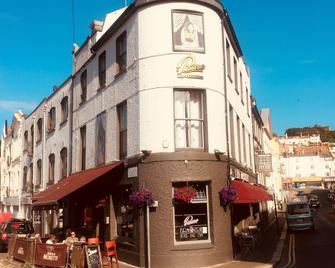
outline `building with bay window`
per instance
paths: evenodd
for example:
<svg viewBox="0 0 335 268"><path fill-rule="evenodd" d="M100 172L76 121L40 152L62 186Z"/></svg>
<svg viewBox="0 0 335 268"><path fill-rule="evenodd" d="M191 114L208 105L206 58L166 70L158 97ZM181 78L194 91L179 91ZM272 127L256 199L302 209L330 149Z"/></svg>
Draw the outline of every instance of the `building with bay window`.
<svg viewBox="0 0 335 268"><path fill-rule="evenodd" d="M239 43L228 15L222 4L214 0L172 1L136 0L129 6L106 15L104 21L94 20L91 25L91 33L81 47L73 46L73 73L70 77L26 117L23 128L22 192L27 196L24 213L28 218L32 201L34 223L43 235L50 233L54 226L71 227L76 233L107 240L117 237L119 259L142 268L150 262L152 267L188 267L216 265L231 261L235 255L235 230L248 224L257 224L257 204L251 215L250 203L256 204L262 194L251 199L243 195L250 188L257 192L265 190L250 184L256 182L250 96L250 77ZM218 192L223 188L231 185L233 181L241 190L233 210L222 208ZM154 199L153 206L147 209L136 208L129 198L133 193L144 188L149 189ZM188 201L176 199L177 191L191 191Z"/></svg>

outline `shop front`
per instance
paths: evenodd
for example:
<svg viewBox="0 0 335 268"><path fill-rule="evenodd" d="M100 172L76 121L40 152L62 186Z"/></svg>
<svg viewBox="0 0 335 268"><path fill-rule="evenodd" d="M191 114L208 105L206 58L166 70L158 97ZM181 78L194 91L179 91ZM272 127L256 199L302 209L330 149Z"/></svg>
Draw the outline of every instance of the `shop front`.
<svg viewBox="0 0 335 268"><path fill-rule="evenodd" d="M117 191L119 183L123 177L124 167L123 162L117 162L100 167L91 169L73 174L53 185L49 186L46 190L35 195L33 201L33 221L35 229L44 237L53 232L58 232L60 237L64 238L66 229L69 228L76 231L77 235L82 235L86 237L98 237L102 240L110 239L114 235L111 231L110 224L113 207L112 196Z"/></svg>
<svg viewBox="0 0 335 268"><path fill-rule="evenodd" d="M250 233L254 233L252 234L255 235L255 230L261 231L268 223L267 202L273 200L272 196L263 188L259 186L251 184L245 181L239 180L232 180L232 187L236 188L237 197L234 201L231 207L232 215L232 221L234 232L233 244L234 249L235 257L238 257L243 249L241 247L242 243L241 241L244 237Z"/></svg>

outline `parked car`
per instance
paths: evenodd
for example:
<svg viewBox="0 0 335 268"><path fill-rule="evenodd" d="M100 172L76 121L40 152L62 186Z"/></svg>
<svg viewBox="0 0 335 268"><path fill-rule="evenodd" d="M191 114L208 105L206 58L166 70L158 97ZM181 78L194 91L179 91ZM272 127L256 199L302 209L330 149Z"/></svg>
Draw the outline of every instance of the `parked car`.
<svg viewBox="0 0 335 268"><path fill-rule="evenodd" d="M289 202L287 205L287 209L286 213L287 223L288 230L309 230L307 229L313 230L315 229L313 216L309 204L305 201L292 201L294 202Z"/></svg>
<svg viewBox="0 0 335 268"><path fill-rule="evenodd" d="M301 190L299 190L296 194L296 196L305 196L305 192Z"/></svg>
<svg viewBox="0 0 335 268"><path fill-rule="evenodd" d="M16 235L19 237L25 237L30 234L34 233L32 222L25 220L15 219L13 219L9 221L2 224L1 223L0 230L0 252L7 252L8 244L9 239L11 235Z"/></svg>
<svg viewBox="0 0 335 268"><path fill-rule="evenodd" d="M320 202L318 198L310 198L308 202L309 206L312 208L320 208Z"/></svg>

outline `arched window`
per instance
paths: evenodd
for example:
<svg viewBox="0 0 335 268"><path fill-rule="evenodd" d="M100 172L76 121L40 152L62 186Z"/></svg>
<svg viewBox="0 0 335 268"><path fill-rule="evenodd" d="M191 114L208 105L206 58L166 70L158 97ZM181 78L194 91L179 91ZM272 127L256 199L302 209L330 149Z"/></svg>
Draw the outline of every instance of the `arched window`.
<svg viewBox="0 0 335 268"><path fill-rule="evenodd" d="M48 185L50 185L54 183L55 167L55 156L54 154L50 154L49 157L49 176Z"/></svg>
<svg viewBox="0 0 335 268"><path fill-rule="evenodd" d="M62 99L61 104L61 124L65 122L66 120L67 122L68 114L68 97L66 96Z"/></svg>
<svg viewBox="0 0 335 268"><path fill-rule="evenodd" d="M25 131L24 134L24 151L27 151L28 149L28 131Z"/></svg>
<svg viewBox="0 0 335 268"><path fill-rule="evenodd" d="M42 161L40 158L37 162L37 170L35 183L35 187L38 188L39 188L41 184L42 172Z"/></svg>
<svg viewBox="0 0 335 268"><path fill-rule="evenodd" d="M33 182L33 163L31 163L29 167L29 180L27 184L27 192L31 192L33 189L32 190Z"/></svg>
<svg viewBox="0 0 335 268"><path fill-rule="evenodd" d="M36 143L40 142L43 136L43 120L41 117L39 120L38 118L37 125L37 132Z"/></svg>
<svg viewBox="0 0 335 268"><path fill-rule="evenodd" d="M63 178L67 177L67 148L64 147L61 151L60 153L61 161L61 178Z"/></svg>
<svg viewBox="0 0 335 268"><path fill-rule="evenodd" d="M26 191L27 186L27 182L28 168L26 165L23 170L23 174L22 189L24 191Z"/></svg>
<svg viewBox="0 0 335 268"><path fill-rule="evenodd" d="M56 122L56 108L54 107L52 107L49 112L48 117L48 131L51 132L55 130Z"/></svg>

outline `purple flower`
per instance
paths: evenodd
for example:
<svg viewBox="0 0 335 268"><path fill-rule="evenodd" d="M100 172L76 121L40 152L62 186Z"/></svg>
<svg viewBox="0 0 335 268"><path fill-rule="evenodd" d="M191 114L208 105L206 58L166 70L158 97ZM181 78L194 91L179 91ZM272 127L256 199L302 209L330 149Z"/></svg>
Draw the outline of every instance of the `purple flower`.
<svg viewBox="0 0 335 268"><path fill-rule="evenodd" d="M129 197L130 202L136 207L140 207L139 208L146 206L153 206L154 202L153 196L152 193L146 188L144 187L139 190L133 192Z"/></svg>
<svg viewBox="0 0 335 268"><path fill-rule="evenodd" d="M221 205L225 206L234 201L237 197L237 193L235 188L231 186L222 188L219 193L220 201Z"/></svg>

